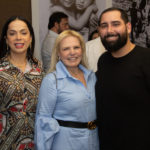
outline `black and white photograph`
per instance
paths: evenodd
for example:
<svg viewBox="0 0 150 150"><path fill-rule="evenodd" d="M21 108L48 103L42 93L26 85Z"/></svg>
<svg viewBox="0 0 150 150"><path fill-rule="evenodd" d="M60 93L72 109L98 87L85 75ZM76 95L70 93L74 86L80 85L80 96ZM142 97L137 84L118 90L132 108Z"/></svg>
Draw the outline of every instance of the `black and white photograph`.
<svg viewBox="0 0 150 150"><path fill-rule="evenodd" d="M69 19L69 24L70 28L81 33L86 41L87 41L89 36L97 27L98 18L101 12L105 7L105 1L93 0L46 0L42 1L39 1L39 13L40 20L39 18L40 34L40 45L41 45L45 35L47 32L48 28L47 28L49 16L53 13L56 12L63 12L68 15Z"/></svg>
<svg viewBox="0 0 150 150"><path fill-rule="evenodd" d="M129 16L132 26L131 38L132 42L138 45L145 47L150 47L150 0L112 0L112 5L115 7L121 8L125 10Z"/></svg>

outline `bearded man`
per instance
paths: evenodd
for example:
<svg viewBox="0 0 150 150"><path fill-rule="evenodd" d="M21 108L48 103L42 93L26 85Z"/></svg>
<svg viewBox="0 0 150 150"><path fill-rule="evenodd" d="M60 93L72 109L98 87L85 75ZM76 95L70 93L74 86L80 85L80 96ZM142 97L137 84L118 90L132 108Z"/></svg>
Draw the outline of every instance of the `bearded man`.
<svg viewBox="0 0 150 150"><path fill-rule="evenodd" d="M99 125L99 134L101 146L101 150L150 150L150 49L143 48L132 43L130 39L130 35L132 27L127 15L122 9L116 8L108 8L101 13L99 20L99 32L102 43L107 51L99 58L98 65L98 69L96 73L97 77L96 89L97 109L97 114Z"/></svg>

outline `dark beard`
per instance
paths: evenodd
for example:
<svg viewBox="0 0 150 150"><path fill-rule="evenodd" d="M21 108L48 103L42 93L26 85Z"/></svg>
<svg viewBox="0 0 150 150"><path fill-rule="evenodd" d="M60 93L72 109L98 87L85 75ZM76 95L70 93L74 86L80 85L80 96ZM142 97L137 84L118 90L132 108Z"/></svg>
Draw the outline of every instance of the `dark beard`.
<svg viewBox="0 0 150 150"><path fill-rule="evenodd" d="M59 35L62 31L59 23L59 27L57 31Z"/></svg>
<svg viewBox="0 0 150 150"><path fill-rule="evenodd" d="M59 35L62 31L61 31L59 27L58 32Z"/></svg>
<svg viewBox="0 0 150 150"><path fill-rule="evenodd" d="M114 35L110 34L109 34L103 38L101 38L101 40L106 50L108 50L110 52L116 52L117 51L124 46L127 42L127 32L125 32L125 33L121 35L119 34L115 35L115 36L118 36L118 39L115 41L107 41L107 37L109 37L114 36Z"/></svg>

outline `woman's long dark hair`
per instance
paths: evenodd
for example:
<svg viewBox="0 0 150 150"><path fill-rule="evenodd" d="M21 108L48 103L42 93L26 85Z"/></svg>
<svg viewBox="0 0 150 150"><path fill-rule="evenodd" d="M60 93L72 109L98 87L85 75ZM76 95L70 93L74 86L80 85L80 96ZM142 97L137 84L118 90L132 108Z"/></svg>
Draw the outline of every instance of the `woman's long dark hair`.
<svg viewBox="0 0 150 150"><path fill-rule="evenodd" d="M2 29L2 31L0 39L0 58L4 57L5 55L9 53L9 51L6 41L8 27L11 22L17 19L22 21L25 22L25 23L27 26L29 30L30 34L32 38L31 46L28 48L27 52L27 56L28 60L31 59L34 61L33 56L35 44L35 37L32 25L23 17L21 16L13 16L9 18L4 25Z"/></svg>

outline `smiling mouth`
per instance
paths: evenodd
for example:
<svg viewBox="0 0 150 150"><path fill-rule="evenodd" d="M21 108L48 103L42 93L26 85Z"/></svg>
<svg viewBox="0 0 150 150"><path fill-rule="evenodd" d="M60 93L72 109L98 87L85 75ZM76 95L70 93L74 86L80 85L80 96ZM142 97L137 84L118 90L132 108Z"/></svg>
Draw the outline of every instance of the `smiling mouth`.
<svg viewBox="0 0 150 150"><path fill-rule="evenodd" d="M106 40L110 41L108 40L114 40L118 38L118 35L110 35L106 37Z"/></svg>
<svg viewBox="0 0 150 150"><path fill-rule="evenodd" d="M15 46L17 48L23 48L24 46L24 44L22 43L16 43Z"/></svg>
<svg viewBox="0 0 150 150"><path fill-rule="evenodd" d="M118 37L116 36L110 36L112 37L107 37L107 39L116 39Z"/></svg>
<svg viewBox="0 0 150 150"><path fill-rule="evenodd" d="M78 57L71 57L73 58L68 58L69 61L74 61L78 60Z"/></svg>
<svg viewBox="0 0 150 150"><path fill-rule="evenodd" d="M67 58L70 60L76 60L77 58L78 57L75 57L71 58Z"/></svg>

